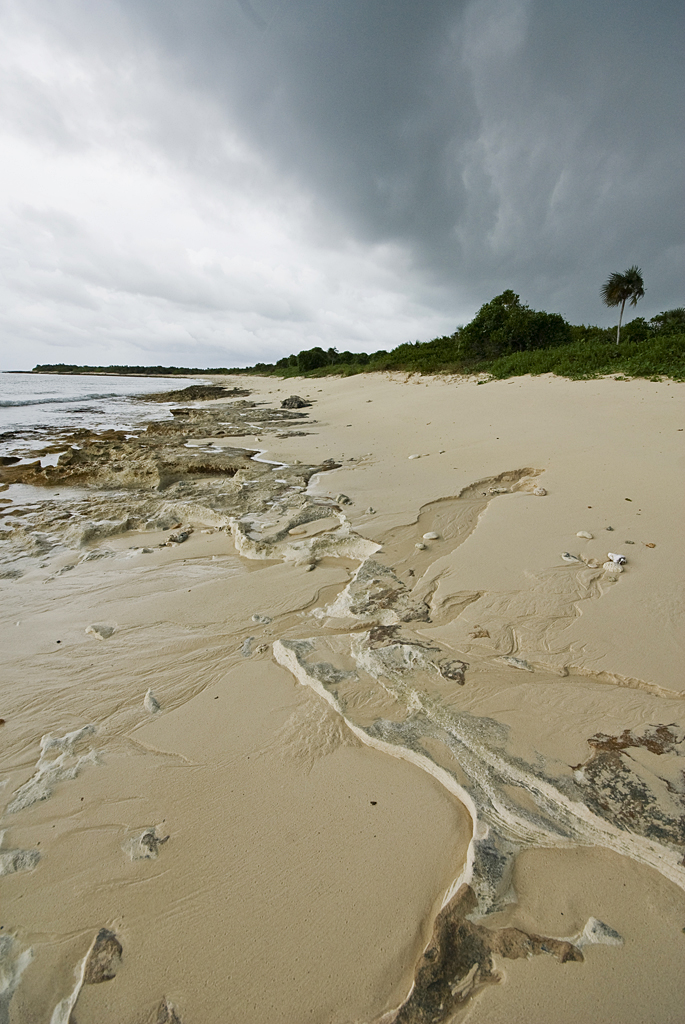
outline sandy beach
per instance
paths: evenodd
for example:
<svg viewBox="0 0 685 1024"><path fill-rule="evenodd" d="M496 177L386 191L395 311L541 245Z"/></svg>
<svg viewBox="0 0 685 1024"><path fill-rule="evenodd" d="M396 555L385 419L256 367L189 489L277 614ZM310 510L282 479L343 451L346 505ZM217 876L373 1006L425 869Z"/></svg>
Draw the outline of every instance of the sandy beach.
<svg viewBox="0 0 685 1024"><path fill-rule="evenodd" d="M54 438L55 462L3 466L2 634L0 1024L179 1024L414 1024L419 1022L677 1024L685 1001L684 783L685 693L684 384L638 380L569 381L550 376L485 383L460 378L372 374L324 379L215 378L228 396L177 402L176 414L137 433ZM280 403L294 393L310 404L288 411Z"/></svg>

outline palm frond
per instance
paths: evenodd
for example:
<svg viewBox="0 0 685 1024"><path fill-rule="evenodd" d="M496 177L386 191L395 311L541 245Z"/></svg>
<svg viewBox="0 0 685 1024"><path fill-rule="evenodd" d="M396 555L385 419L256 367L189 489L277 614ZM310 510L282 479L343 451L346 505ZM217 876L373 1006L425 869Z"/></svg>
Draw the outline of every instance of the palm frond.
<svg viewBox="0 0 685 1024"><path fill-rule="evenodd" d="M607 306L617 306L629 300L631 305L635 306L640 298L645 294L644 284L640 268L635 265L623 273L613 272L601 289L601 295L604 302Z"/></svg>

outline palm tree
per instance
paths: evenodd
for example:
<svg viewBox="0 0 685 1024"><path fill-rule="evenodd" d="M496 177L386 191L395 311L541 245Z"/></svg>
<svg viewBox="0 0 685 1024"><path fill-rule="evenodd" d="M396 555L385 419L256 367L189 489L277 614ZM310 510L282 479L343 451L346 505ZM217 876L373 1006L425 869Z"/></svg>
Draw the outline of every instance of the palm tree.
<svg viewBox="0 0 685 1024"><path fill-rule="evenodd" d="M620 330L625 304L629 299L632 306L636 306L638 300L644 296L645 292L641 270L636 266L632 266L624 273L612 273L606 283L602 286L601 293L604 302L608 307L621 306L617 334L617 345L620 340Z"/></svg>

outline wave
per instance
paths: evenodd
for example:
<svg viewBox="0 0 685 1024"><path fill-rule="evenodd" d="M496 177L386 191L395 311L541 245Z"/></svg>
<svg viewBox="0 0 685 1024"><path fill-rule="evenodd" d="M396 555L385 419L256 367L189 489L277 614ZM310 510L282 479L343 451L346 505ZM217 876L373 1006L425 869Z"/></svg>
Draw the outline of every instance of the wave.
<svg viewBox="0 0 685 1024"><path fill-rule="evenodd" d="M28 406L54 404L77 403L93 400L127 397L114 393L94 393L69 397L53 397L37 398L22 400L0 400L0 408L4 408Z"/></svg>

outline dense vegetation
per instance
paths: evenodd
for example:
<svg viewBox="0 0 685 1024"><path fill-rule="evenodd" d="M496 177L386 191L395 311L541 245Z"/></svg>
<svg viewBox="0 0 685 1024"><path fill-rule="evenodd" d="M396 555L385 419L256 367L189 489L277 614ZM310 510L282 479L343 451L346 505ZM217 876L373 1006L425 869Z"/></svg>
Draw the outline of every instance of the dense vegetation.
<svg viewBox="0 0 685 1024"><path fill-rule="evenodd" d="M144 376L168 376L194 374L201 372L210 372L214 373L229 372L227 369L221 370L204 371L197 368L168 366L141 366L119 365L98 366L59 363L55 364L38 364L34 367L32 372L39 373L80 374L98 374Z"/></svg>
<svg viewBox="0 0 685 1024"><path fill-rule="evenodd" d="M275 364L258 363L250 368L215 368L202 370L184 367L80 367L63 364L38 365L33 372L150 374L171 375L203 372L217 374L272 374L282 377L300 376L349 375L367 371L395 370L424 373L447 372L488 375L492 378L503 378L525 374L553 373L575 379L591 378L607 374L656 378L663 376L685 381L685 307L659 313L648 322L643 318L634 319L622 328L619 345L613 328L569 325L560 315L533 310L521 303L518 295L508 289L483 306L472 321L452 334L429 341L402 344L389 352L382 350L369 354L316 347L282 358Z"/></svg>

